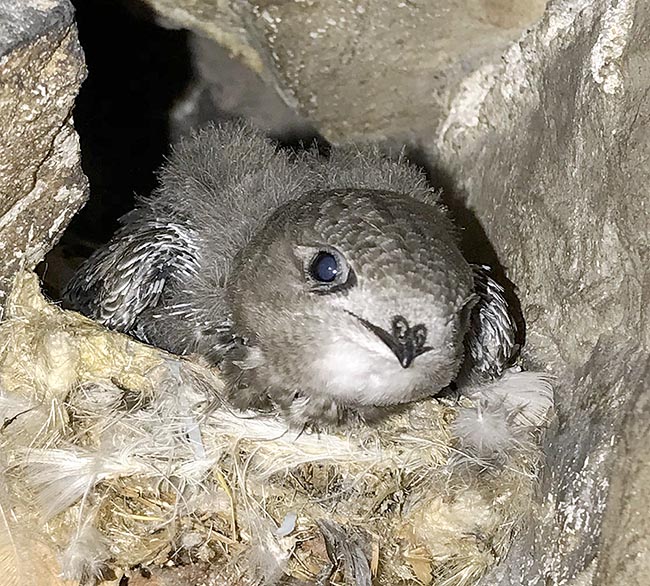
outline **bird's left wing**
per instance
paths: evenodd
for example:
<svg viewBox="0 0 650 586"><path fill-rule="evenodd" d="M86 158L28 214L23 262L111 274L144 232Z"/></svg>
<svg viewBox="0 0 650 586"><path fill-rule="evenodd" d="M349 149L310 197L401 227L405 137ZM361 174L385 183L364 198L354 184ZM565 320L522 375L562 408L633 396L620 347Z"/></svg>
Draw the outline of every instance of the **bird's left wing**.
<svg viewBox="0 0 650 586"><path fill-rule="evenodd" d="M475 288L478 300L472 311L470 322L470 329L465 339L466 360L459 382L474 384L487 382L500 378L504 372L512 363L518 349L515 339L517 328L504 294L504 289L491 277L489 267L482 265L473 265Z"/></svg>
<svg viewBox="0 0 650 586"><path fill-rule="evenodd" d="M128 223L117 233L109 244L96 252L82 265L64 291L64 302L68 307L78 310L106 326L129 334L138 327L138 318L145 312L157 306L165 288L172 279L179 284L195 275L199 266L196 234L186 226L140 217L138 209L127 216Z"/></svg>

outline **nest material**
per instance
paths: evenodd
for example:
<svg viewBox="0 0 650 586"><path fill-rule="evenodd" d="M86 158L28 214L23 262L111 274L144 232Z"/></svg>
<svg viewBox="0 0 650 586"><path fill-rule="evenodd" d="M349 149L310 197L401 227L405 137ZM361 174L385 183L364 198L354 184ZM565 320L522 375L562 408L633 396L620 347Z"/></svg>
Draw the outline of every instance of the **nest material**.
<svg viewBox="0 0 650 586"><path fill-rule="evenodd" d="M501 396L498 389L477 392L473 400L447 404L426 400L378 425L331 431L295 432L279 417L231 411L221 400L218 373L107 330L73 312L64 311L42 299L35 275L26 273L18 277L0 332L0 446L0 568L10 584L89 583L118 578L134 567L209 561L223 584L271 584L286 575L308 582L330 579L332 584L428 584L458 586L473 584L506 552L518 529L534 515L535 472L541 456L534 440L551 406L550 387L543 378L530 379L530 373L512 374ZM476 428L492 418L504 429L475 438ZM510 392L519 382L527 388L526 400L513 403Z"/></svg>

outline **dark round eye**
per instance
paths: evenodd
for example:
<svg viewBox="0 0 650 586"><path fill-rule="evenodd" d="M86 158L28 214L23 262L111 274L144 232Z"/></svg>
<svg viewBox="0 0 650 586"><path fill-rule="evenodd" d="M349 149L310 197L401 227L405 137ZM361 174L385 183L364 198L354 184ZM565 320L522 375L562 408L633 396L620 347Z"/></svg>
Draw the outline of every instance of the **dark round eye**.
<svg viewBox="0 0 650 586"><path fill-rule="evenodd" d="M315 280L326 283L329 283L335 280L340 271L339 265L337 259L331 253L320 251L314 258L310 266L310 271L311 275Z"/></svg>

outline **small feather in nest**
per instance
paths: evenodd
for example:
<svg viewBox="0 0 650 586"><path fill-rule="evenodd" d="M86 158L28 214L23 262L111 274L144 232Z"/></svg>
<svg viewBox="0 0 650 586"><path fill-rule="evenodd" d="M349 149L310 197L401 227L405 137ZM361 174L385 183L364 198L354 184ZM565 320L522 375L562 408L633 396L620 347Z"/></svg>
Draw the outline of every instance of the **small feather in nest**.
<svg viewBox="0 0 650 586"><path fill-rule="evenodd" d="M60 559L62 574L65 579L73 580L81 584L94 584L98 581L109 579L112 572L108 569L107 562L111 556L106 538L92 525L92 518L88 518L70 540Z"/></svg>
<svg viewBox="0 0 650 586"><path fill-rule="evenodd" d="M151 472L150 468L126 451L114 454L106 455L98 451L84 450L78 447L67 449L34 449L26 452L25 479L35 490L45 518L51 518L81 499L99 482L108 478L137 475Z"/></svg>
<svg viewBox="0 0 650 586"><path fill-rule="evenodd" d="M505 459L511 451L531 444L532 440L531 432L543 425L553 406L553 391L550 377L542 373L516 371L510 368L501 378L490 383L473 388L465 394L472 400L473 404L461 408L452 426L452 432L459 441L461 448L480 457Z"/></svg>
<svg viewBox="0 0 650 586"><path fill-rule="evenodd" d="M1 583L5 586L60 586L60 581L57 575L57 565L52 551L30 524L26 522L30 517L23 503L11 490L6 481L6 462L0 462L0 567Z"/></svg>
<svg viewBox="0 0 650 586"><path fill-rule="evenodd" d="M261 578L263 586L270 586L279 583L286 569L292 547L283 541L293 544L293 539L289 537L280 538L276 535L274 524L251 512L249 516L250 527L256 529L251 536L251 546L247 554L247 565Z"/></svg>

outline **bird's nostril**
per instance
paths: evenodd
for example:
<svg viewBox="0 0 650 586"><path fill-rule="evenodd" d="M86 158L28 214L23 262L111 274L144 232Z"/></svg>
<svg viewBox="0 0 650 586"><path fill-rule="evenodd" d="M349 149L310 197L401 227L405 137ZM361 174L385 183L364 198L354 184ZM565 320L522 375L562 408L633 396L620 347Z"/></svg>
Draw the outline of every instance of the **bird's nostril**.
<svg viewBox="0 0 650 586"><path fill-rule="evenodd" d="M392 333L395 338L401 342L405 340L409 334L410 328L408 321L404 317L400 315L395 315L392 320Z"/></svg>
<svg viewBox="0 0 650 586"><path fill-rule="evenodd" d="M409 322L402 315L397 315L392 318L392 337L400 344L412 343L417 350L423 347L426 341L427 335L427 327L423 324L419 324L410 328Z"/></svg>
<svg viewBox="0 0 650 586"><path fill-rule="evenodd" d="M426 341L427 335L427 330L425 325L421 324L412 328L411 332L416 348L419 349L423 347Z"/></svg>

